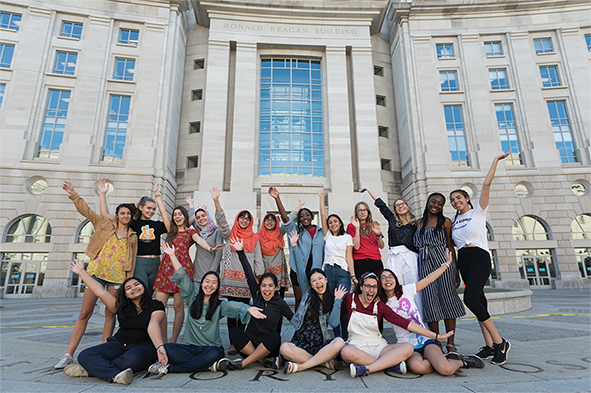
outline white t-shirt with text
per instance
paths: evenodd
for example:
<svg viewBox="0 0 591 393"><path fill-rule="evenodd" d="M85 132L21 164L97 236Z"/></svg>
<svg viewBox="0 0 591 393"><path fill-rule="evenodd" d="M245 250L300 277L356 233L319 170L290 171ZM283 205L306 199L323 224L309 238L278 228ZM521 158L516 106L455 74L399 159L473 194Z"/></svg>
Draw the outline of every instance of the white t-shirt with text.
<svg viewBox="0 0 591 393"><path fill-rule="evenodd" d="M479 203L475 208L470 210L464 214L458 214L452 224L452 237L458 249L463 248L466 244L471 244L480 248L488 252L489 251L486 226L486 217L488 208L483 210Z"/></svg>

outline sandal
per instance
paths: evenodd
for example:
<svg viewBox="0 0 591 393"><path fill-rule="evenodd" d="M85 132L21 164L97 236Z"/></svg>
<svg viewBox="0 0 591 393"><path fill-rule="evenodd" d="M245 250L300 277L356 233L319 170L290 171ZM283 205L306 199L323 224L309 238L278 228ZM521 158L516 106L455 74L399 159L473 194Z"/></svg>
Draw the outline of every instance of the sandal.
<svg viewBox="0 0 591 393"><path fill-rule="evenodd" d="M336 370L335 363L335 359L331 359L333 360L328 361L323 364L324 367L331 370Z"/></svg>
<svg viewBox="0 0 591 393"><path fill-rule="evenodd" d="M447 346L446 344L446 349L448 353L457 353L457 348L452 344L448 344Z"/></svg>
<svg viewBox="0 0 591 393"><path fill-rule="evenodd" d="M290 362L286 362L284 369L284 374L287 374L285 375L296 373L298 370L298 366L296 363Z"/></svg>

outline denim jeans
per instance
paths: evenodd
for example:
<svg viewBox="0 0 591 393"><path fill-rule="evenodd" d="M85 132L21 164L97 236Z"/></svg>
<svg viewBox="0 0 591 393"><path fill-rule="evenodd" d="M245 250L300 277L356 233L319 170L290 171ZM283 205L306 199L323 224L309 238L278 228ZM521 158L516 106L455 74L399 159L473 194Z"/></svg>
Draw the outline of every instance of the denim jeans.
<svg viewBox="0 0 591 393"><path fill-rule="evenodd" d="M126 345L114 337L109 337L106 343L83 350L78 357L78 361L90 375L102 379L108 382L112 382L113 377L122 371L131 367L134 373L145 370L153 363L157 360L157 354L152 342L148 342L135 345Z"/></svg>
<svg viewBox="0 0 591 393"><path fill-rule="evenodd" d="M170 365L169 372L174 373L189 373L203 371L207 370L212 364L221 359L224 355L224 349L216 346L200 346L187 344L167 343L165 347Z"/></svg>
<svg viewBox="0 0 591 393"><path fill-rule="evenodd" d="M350 292L351 288L351 276L349 272L344 270L338 265L330 265L326 264L324 267L324 271L327 276L327 278L330 290L334 293L335 289L342 285ZM344 340L348 340L348 333L345 327L341 334L341 326L346 326L346 315L341 319L341 323L339 326L332 328L336 338L337 337L341 336Z"/></svg>

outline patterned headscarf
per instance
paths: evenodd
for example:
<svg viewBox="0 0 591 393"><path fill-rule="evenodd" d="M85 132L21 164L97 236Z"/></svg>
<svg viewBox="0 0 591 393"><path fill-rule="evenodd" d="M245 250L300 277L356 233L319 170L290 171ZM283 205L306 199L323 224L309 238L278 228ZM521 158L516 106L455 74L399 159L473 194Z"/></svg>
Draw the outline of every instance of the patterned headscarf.
<svg viewBox="0 0 591 393"><path fill-rule="evenodd" d="M195 227L200 237L204 239L206 239L213 233L217 230L217 226L212 219L208 211L200 208L195 211L195 214L200 211L202 211L206 213L208 219L208 223L206 225L202 226L198 224L197 219L194 221Z"/></svg>

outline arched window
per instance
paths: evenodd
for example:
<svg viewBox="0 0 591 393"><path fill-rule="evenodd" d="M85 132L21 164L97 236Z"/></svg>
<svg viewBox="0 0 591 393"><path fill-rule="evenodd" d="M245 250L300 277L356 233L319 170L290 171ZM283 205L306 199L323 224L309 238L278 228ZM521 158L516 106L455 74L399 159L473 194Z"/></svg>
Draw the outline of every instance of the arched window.
<svg viewBox="0 0 591 393"><path fill-rule="evenodd" d="M94 233L94 229L93 225L90 221L86 221L80 225L79 228L76 240L77 243L82 243L86 244L89 243L91 238Z"/></svg>
<svg viewBox="0 0 591 393"><path fill-rule="evenodd" d="M517 241L534 240L549 240L550 238L548 231L546 227L539 218L534 217L530 216L521 216L518 220L514 222L512 229L513 239Z"/></svg>
<svg viewBox="0 0 591 393"><path fill-rule="evenodd" d="M495 249L490 249L489 252L491 260L491 272L490 279L500 279L500 272L497 267L498 265L497 254ZM492 228L488 222L486 222L487 238L488 241L491 242L495 241L494 233ZM488 280L486 285L490 285L490 281Z"/></svg>
<svg viewBox="0 0 591 393"><path fill-rule="evenodd" d="M51 227L48 221L44 217L36 215L26 215L18 218L9 226L5 236L5 243L49 243L51 240Z"/></svg>
<svg viewBox="0 0 591 393"><path fill-rule="evenodd" d="M488 241L495 241L494 233L492 229L492 228L488 222L486 222L487 238Z"/></svg>
<svg viewBox="0 0 591 393"><path fill-rule="evenodd" d="M571 231L573 239L591 239L591 214L581 214L574 219L571 224Z"/></svg>

